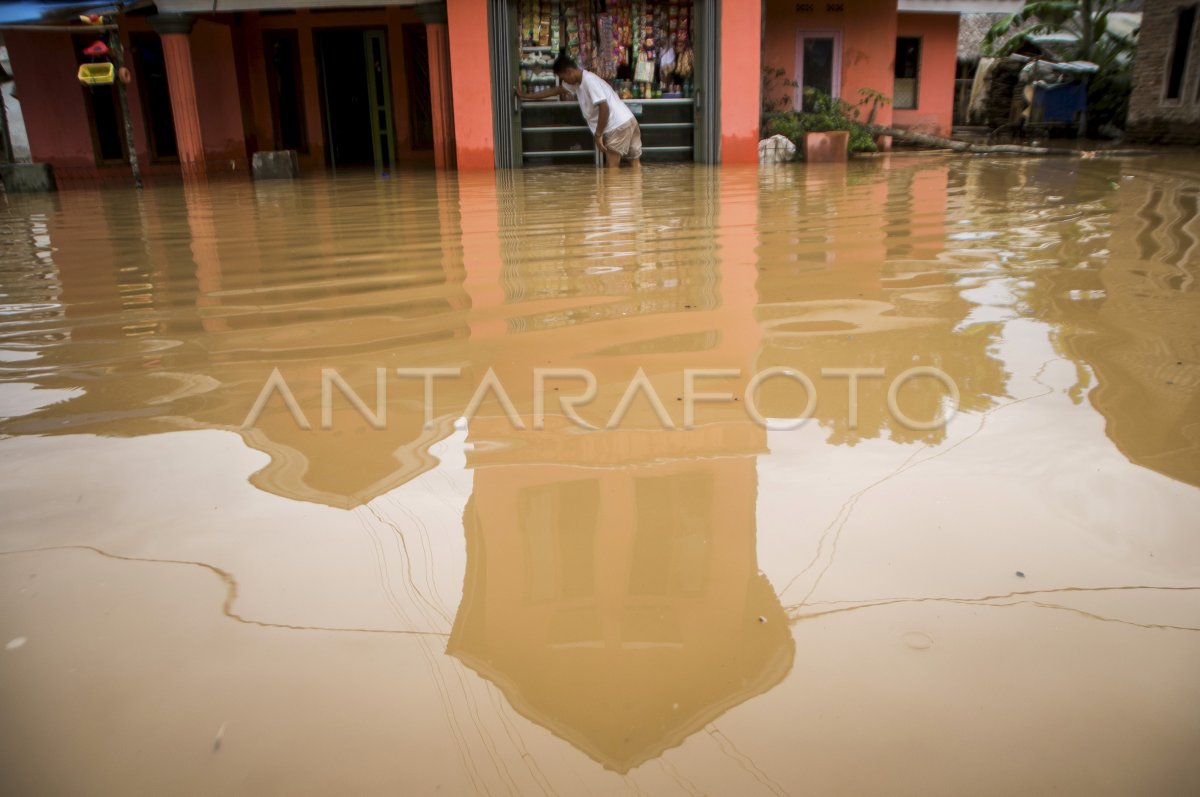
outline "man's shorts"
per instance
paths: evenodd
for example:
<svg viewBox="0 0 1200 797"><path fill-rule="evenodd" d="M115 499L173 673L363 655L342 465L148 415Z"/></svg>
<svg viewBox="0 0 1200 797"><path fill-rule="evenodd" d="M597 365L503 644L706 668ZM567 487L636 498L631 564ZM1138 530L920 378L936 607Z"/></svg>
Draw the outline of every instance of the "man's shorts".
<svg viewBox="0 0 1200 797"><path fill-rule="evenodd" d="M634 160L639 159L642 153L642 147L640 129L636 119L631 119L624 124L604 134L604 143L609 150L620 154L623 159Z"/></svg>

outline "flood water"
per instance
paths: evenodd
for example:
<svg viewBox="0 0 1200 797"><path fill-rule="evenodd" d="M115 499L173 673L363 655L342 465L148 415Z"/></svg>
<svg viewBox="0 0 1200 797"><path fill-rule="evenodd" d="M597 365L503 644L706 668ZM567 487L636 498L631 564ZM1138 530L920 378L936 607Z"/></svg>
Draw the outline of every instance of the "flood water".
<svg viewBox="0 0 1200 797"><path fill-rule="evenodd" d="M1200 157L1021 161L898 155L831 167L746 169L648 165L640 175L557 168L484 176L431 174L93 190L7 198L0 209L0 784L3 794L1028 794L1200 794L1200 778ZM684 369L705 369L696 391L733 395L687 405ZM559 401L586 388L595 379L595 398L572 409ZM395 369L452 369L428 382ZM849 378L837 369L863 369L852 408Z"/></svg>

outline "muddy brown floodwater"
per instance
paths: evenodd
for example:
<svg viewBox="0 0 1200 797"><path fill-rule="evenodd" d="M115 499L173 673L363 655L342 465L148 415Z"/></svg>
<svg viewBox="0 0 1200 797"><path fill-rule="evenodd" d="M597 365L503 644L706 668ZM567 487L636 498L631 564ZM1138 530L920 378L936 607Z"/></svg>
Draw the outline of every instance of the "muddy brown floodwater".
<svg viewBox="0 0 1200 797"><path fill-rule="evenodd" d="M939 794L1200 794L1200 157L1031 161L895 156L826 168L722 169L650 165L639 175L556 168L495 175L360 177L10 196L0 208L0 789L4 794ZM584 369L595 378L595 399L575 407L582 421L603 427L642 371L624 419L609 430L572 423L559 398L583 394L587 377L552 374L535 390L534 369ZM685 425L684 369L722 370L696 379L696 390L739 398L696 402ZM914 366L944 372L958 393L958 414L947 385L927 376L895 381ZM804 373L817 399L805 423L806 389L774 368ZM854 408L843 369L877 369L858 380ZM458 369L429 383L395 371Z"/></svg>

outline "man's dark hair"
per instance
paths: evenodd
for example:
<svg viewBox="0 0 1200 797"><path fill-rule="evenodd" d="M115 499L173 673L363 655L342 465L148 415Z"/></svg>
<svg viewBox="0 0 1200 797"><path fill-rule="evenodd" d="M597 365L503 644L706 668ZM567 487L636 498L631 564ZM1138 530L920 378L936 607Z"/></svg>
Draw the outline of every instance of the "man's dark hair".
<svg viewBox="0 0 1200 797"><path fill-rule="evenodd" d="M561 48L558 56L553 65L553 71L556 75L560 75L570 69L578 68L577 63L566 52L565 48Z"/></svg>

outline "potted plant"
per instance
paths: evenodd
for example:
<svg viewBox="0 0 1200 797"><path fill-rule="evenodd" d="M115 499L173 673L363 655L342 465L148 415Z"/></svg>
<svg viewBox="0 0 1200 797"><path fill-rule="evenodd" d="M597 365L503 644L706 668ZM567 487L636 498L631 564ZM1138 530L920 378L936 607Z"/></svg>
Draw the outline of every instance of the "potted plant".
<svg viewBox="0 0 1200 797"><path fill-rule="evenodd" d="M812 88L806 88L804 110L768 114L766 130L769 135L781 134L790 139L808 162L845 161L849 153L878 151L868 125L859 120L859 106L870 103L872 119L878 106L888 98L874 91L856 106Z"/></svg>

